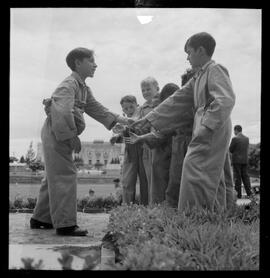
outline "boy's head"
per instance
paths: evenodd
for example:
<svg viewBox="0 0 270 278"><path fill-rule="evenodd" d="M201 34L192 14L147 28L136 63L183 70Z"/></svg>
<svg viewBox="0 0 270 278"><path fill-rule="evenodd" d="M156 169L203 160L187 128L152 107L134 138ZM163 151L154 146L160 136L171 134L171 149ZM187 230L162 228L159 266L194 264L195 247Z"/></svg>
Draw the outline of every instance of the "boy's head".
<svg viewBox="0 0 270 278"><path fill-rule="evenodd" d="M66 62L68 66L71 70L76 72L83 78L89 77L93 77L97 66L95 62L94 55L94 51L86 48L80 47L74 49L69 52L66 58Z"/></svg>
<svg viewBox="0 0 270 278"><path fill-rule="evenodd" d="M215 40L210 34L205 32L201 32L193 35L187 41L184 48L185 51L188 55L187 59L190 63L192 67L193 68L200 67L206 62L211 59L212 56L214 52L216 44Z"/></svg>
<svg viewBox="0 0 270 278"><path fill-rule="evenodd" d="M235 125L234 128L234 134L236 135L241 132L242 132L242 127L239 125Z"/></svg>
<svg viewBox="0 0 270 278"><path fill-rule="evenodd" d="M171 83L169 83L165 85L162 89L160 93L160 101L162 102L175 92L175 91L179 89L179 86L177 84Z"/></svg>
<svg viewBox="0 0 270 278"><path fill-rule="evenodd" d="M152 77L147 77L141 81L141 88L142 94L145 100L147 101L151 101L154 96L159 92L159 87L158 83L156 79Z"/></svg>
<svg viewBox="0 0 270 278"><path fill-rule="evenodd" d="M127 95L123 97L122 96L120 103L122 107L122 111L128 116L126 117L132 117L134 114L138 106L137 101L135 96L131 95Z"/></svg>

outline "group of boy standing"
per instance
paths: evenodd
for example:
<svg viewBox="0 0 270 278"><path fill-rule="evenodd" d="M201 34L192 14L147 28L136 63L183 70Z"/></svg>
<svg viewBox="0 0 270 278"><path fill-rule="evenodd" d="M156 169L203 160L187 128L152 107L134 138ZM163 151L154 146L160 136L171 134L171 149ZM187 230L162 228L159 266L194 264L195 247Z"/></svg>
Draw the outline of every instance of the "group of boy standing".
<svg viewBox="0 0 270 278"><path fill-rule="evenodd" d="M134 201L137 174L140 180L140 202L144 204L165 202L181 211L189 207L197 206L212 210L216 208L228 209L232 203L233 189L228 150L232 128L230 116L235 102L235 97L227 69L211 60L216 44L214 38L205 31L191 36L187 41L184 48L192 68L192 75L190 79L185 76L187 82L180 88L175 84L170 83L164 86L160 92L158 82L153 78L146 78L141 83L142 94L146 101L142 106L138 106L136 99L133 95L124 96L120 102L126 117L113 113L96 101L90 89L85 83L86 77L93 77L97 66L94 59L94 52L85 48L76 48L68 54L66 61L72 72L57 88L50 99L44 102L47 118L42 129L42 141L46 175L42 183L37 204L30 222L31 228L56 228L57 235L83 236L88 233L77 226L76 209L76 170L72 157L72 152L80 152L81 147L79 137L85 127L83 115L84 112L101 123L108 129L122 135L126 144L122 181L124 193L122 201L129 203Z"/></svg>

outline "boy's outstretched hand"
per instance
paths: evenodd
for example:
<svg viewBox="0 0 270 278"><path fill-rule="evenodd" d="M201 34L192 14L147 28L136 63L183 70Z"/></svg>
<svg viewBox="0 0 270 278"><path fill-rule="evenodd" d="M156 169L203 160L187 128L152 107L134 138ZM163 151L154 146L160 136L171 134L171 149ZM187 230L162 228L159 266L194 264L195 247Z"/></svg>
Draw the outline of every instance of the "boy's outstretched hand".
<svg viewBox="0 0 270 278"><path fill-rule="evenodd" d="M123 117L119 115L117 118L117 123L118 123L130 126L132 124L135 122L133 119L125 117Z"/></svg>
<svg viewBox="0 0 270 278"><path fill-rule="evenodd" d="M141 134L147 133L151 127L151 125L149 121L147 119L143 118L139 120L134 122L130 127L135 130L136 133Z"/></svg>
<svg viewBox="0 0 270 278"><path fill-rule="evenodd" d="M124 137L124 142L127 144L134 144L140 141L141 140L141 136L134 134L136 133L129 132L129 136L131 137Z"/></svg>

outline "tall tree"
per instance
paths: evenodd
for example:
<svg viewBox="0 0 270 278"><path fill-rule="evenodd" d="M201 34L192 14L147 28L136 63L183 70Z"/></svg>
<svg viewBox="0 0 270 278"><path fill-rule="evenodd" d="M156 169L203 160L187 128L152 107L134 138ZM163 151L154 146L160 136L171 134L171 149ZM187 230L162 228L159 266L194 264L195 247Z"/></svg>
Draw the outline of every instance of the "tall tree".
<svg viewBox="0 0 270 278"><path fill-rule="evenodd" d="M35 160L35 153L33 149L33 143L31 140L29 147L29 148L25 157L25 161L28 165Z"/></svg>
<svg viewBox="0 0 270 278"><path fill-rule="evenodd" d="M21 156L20 160L18 161L21 163L25 163L25 159L24 156Z"/></svg>

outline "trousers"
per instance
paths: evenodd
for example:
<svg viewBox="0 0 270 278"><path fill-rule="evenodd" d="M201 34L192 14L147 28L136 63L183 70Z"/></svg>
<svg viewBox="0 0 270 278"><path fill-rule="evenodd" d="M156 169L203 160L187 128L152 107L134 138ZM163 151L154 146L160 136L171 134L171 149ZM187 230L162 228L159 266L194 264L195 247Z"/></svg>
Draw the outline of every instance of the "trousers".
<svg viewBox="0 0 270 278"><path fill-rule="evenodd" d="M240 198L242 197L242 192L241 187L243 182L243 184L248 197L252 195L250 180L247 169L247 164L242 164L234 163L233 166L234 179L235 185L235 189L237 193L237 197Z"/></svg>
<svg viewBox="0 0 270 278"><path fill-rule="evenodd" d="M53 224L54 228L58 228L72 226L77 224L77 173L76 168L73 162L71 147L64 141L57 141L55 136L51 129L51 118L48 116L42 128L41 135L42 144L44 156L45 170L45 175L42 181L36 206L33 214L33 218L40 221Z"/></svg>

